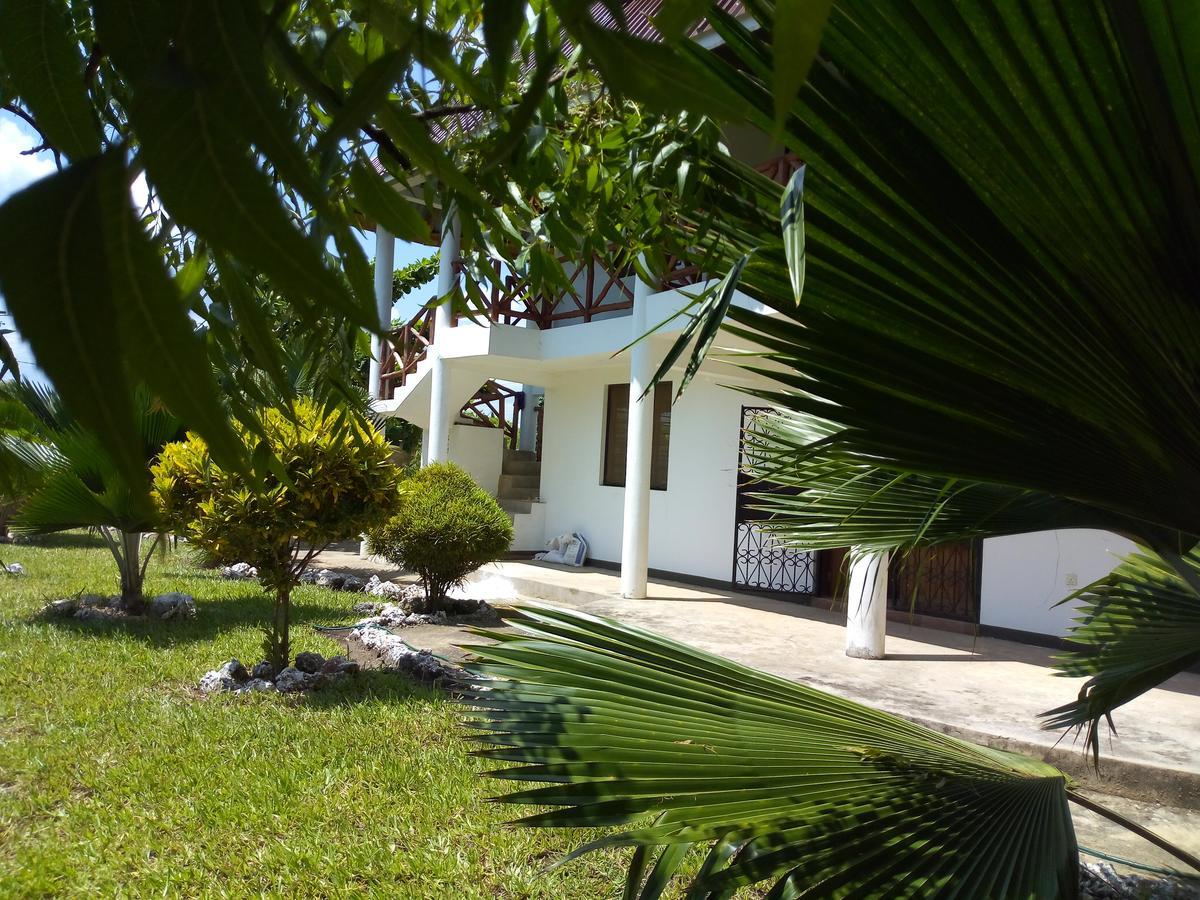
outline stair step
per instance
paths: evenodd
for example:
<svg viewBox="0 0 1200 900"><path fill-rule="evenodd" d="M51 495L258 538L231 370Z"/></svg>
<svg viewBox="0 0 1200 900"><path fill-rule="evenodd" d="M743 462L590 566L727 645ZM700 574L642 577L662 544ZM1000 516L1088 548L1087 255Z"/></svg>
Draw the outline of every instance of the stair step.
<svg viewBox="0 0 1200 900"><path fill-rule="evenodd" d="M523 474L506 474L500 475L498 492L499 496L514 497L524 496L524 492L532 490L537 491L540 487L540 476L536 474L531 475Z"/></svg>
<svg viewBox="0 0 1200 900"><path fill-rule="evenodd" d="M541 463L537 461L532 461L506 458L503 462L502 471L503 475L526 475L540 477Z"/></svg>
<svg viewBox="0 0 1200 900"><path fill-rule="evenodd" d="M498 493L498 498L503 499L521 500L532 501L539 497L539 486L536 484L530 487L510 485L506 486L503 483L504 478L509 476L502 476L500 489Z"/></svg>
<svg viewBox="0 0 1200 900"><path fill-rule="evenodd" d="M503 497L497 499L501 508L510 514L510 516L517 514L529 514L532 510L532 499L520 499Z"/></svg>
<svg viewBox="0 0 1200 900"><path fill-rule="evenodd" d="M504 456L505 460L515 460L536 462L536 455L534 451L524 450L518 450L506 449Z"/></svg>

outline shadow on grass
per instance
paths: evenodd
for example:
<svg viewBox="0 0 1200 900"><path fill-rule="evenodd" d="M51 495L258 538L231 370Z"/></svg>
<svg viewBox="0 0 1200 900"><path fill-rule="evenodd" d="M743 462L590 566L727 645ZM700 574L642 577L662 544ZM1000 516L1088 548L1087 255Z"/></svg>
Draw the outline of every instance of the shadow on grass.
<svg viewBox="0 0 1200 900"><path fill-rule="evenodd" d="M99 533L84 531L71 531L30 537L23 539L18 543L12 543L0 544L8 552L18 551L25 548L60 549L106 549L105 542Z"/></svg>
<svg viewBox="0 0 1200 900"><path fill-rule="evenodd" d="M57 617L38 613L29 618L30 622L51 625L64 631L100 638L131 637L155 647L171 647L211 640L222 632L248 627L263 628L270 622L273 612L273 598L268 594L256 592L241 596L210 599L196 598L197 617L188 621L165 620L149 617L99 617L82 620L71 617ZM324 598L306 598L292 603L292 629L315 625L341 624L354 616L348 605L337 605L321 602Z"/></svg>
<svg viewBox="0 0 1200 900"><path fill-rule="evenodd" d="M399 672L382 669L368 669L351 676L345 677L319 690L311 691L298 698L300 705L316 709L325 709L350 706L362 703L371 702L406 705L418 705L451 700L455 695L440 687L420 683Z"/></svg>

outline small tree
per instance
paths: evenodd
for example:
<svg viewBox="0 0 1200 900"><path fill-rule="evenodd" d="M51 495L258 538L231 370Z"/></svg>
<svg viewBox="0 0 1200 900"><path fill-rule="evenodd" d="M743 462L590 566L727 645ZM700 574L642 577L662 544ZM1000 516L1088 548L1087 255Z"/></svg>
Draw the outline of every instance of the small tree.
<svg viewBox="0 0 1200 900"><path fill-rule="evenodd" d="M289 662L290 595L312 558L333 542L352 538L383 522L395 510L400 476L390 460L391 449L377 428L341 413L328 413L309 400L301 400L289 412L272 408L261 414L262 435L238 431L259 460L268 449L275 462L268 472L250 476L221 468L212 459L205 441L190 432L186 440L166 446L153 470L155 499L165 523L220 562L246 561L257 567L262 584L274 593L274 611L264 644L268 660L279 669Z"/></svg>
<svg viewBox="0 0 1200 900"><path fill-rule="evenodd" d="M484 564L497 560L508 550L513 538L512 522L493 497L477 485L468 473L454 463L436 463L425 467L405 481L397 514L384 525L368 535L372 551L416 573L421 577L426 593L426 610L444 608L448 589L464 581L467 575Z"/></svg>
<svg viewBox="0 0 1200 900"><path fill-rule="evenodd" d="M8 386L4 398L20 401L28 417L25 432L6 435L0 455L0 468L9 469L5 456L24 464L27 490L11 523L14 531L29 534L45 534L76 528L93 528L102 536L118 567L122 605L130 612L139 612L144 605L143 588L146 570L158 537L143 552L142 533L159 530L155 510L146 497L151 462L166 443L182 434L181 422L144 388L134 392L133 409L139 444L138 451L145 462L141 483L130 483L105 448L99 438L74 420L53 390L26 383Z"/></svg>

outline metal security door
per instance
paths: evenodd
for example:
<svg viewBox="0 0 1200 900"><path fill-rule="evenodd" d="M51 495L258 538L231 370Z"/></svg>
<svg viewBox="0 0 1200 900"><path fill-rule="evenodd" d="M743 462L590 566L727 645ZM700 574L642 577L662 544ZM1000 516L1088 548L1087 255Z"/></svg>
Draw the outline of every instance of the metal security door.
<svg viewBox="0 0 1200 900"><path fill-rule="evenodd" d="M761 526L768 515L754 508L755 499L750 495L775 492L794 493L793 489L755 480L747 473L747 431L753 427L757 420L772 413L771 407L742 407L741 417L735 510L735 540L732 581L735 585L811 597L816 587L816 553L783 546Z"/></svg>

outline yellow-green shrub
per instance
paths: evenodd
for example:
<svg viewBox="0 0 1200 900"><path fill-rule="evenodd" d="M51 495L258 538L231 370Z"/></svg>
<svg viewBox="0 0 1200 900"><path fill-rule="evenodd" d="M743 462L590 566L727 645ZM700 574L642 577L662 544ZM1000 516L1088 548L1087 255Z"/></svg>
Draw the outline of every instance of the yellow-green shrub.
<svg viewBox="0 0 1200 900"><path fill-rule="evenodd" d="M204 549L212 559L226 563L245 561L258 568L260 580L276 594L276 613L267 639L268 655L275 664L286 664L289 650L287 637L291 592L311 557L334 541L351 539L384 522L396 509L400 474L391 461L391 448L374 426L321 410L309 400L300 400L287 413L278 409L265 410L260 417L264 437L237 426L242 438L261 464L268 449L276 465L260 464L254 476L224 469L213 461L203 440L190 432L186 440L166 445L152 470L154 497L166 527Z"/></svg>

